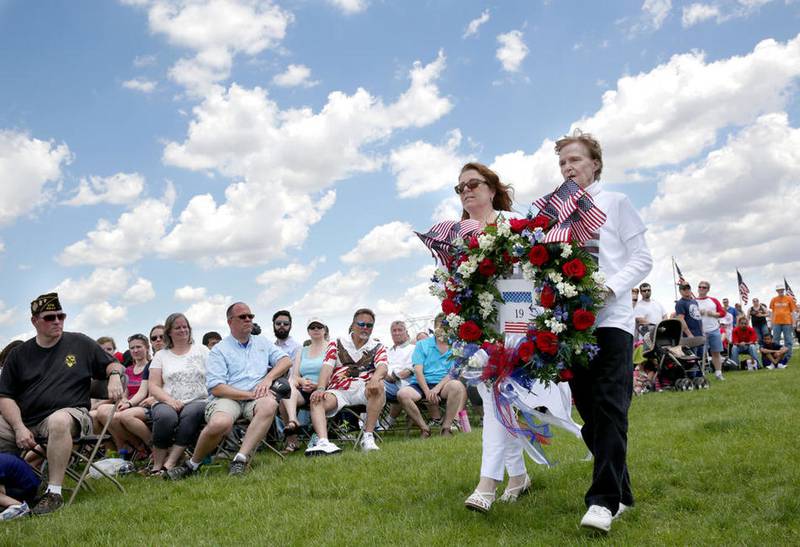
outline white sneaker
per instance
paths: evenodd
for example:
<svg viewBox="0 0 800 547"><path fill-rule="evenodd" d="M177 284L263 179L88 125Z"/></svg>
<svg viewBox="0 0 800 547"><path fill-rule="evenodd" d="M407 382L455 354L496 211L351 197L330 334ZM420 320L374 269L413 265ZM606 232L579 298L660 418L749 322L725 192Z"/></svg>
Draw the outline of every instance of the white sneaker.
<svg viewBox="0 0 800 547"><path fill-rule="evenodd" d="M616 513L612 518L612 520L616 520L618 518L626 511L630 508L630 507L622 503L619 503L618 509Z"/></svg>
<svg viewBox="0 0 800 547"><path fill-rule="evenodd" d="M771 365L767 365L765 368L769 370L773 370L775 368L774 366L770 364Z"/></svg>
<svg viewBox="0 0 800 547"><path fill-rule="evenodd" d="M725 379L722 374L721 372L715 372L715 377L719 380L724 381Z"/></svg>
<svg viewBox="0 0 800 547"><path fill-rule="evenodd" d="M330 455L335 454L341 451L341 449L327 439L319 439L316 444L312 447L306 449L305 453L307 456L324 455Z"/></svg>
<svg viewBox="0 0 800 547"><path fill-rule="evenodd" d="M787 368L787 365L780 363L782 364L778 364L777 367L779 369L783 369Z"/></svg>
<svg viewBox="0 0 800 547"><path fill-rule="evenodd" d="M370 435L369 437L365 435L362 439L360 445L361 443L361 450L365 452L374 451L380 450L380 449L375 442L374 437Z"/></svg>
<svg viewBox="0 0 800 547"><path fill-rule="evenodd" d="M22 504L8 506L5 510L0 513L0 520L10 520L25 516L30 514L30 509L27 503L23 502Z"/></svg>
<svg viewBox="0 0 800 547"><path fill-rule="evenodd" d="M588 509L581 521L580 525L586 528L590 528L598 531L607 532L610 530L613 518L611 511L603 506L595 505L591 505Z"/></svg>

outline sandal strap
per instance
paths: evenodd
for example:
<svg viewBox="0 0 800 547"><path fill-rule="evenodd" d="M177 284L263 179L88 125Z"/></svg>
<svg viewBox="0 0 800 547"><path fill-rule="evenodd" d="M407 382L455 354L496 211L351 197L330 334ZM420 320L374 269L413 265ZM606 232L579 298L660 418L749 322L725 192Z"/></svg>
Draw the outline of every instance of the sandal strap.
<svg viewBox="0 0 800 547"><path fill-rule="evenodd" d="M496 493L494 492L482 492L475 490L465 501L466 506L480 509L484 511L488 511L493 503Z"/></svg>

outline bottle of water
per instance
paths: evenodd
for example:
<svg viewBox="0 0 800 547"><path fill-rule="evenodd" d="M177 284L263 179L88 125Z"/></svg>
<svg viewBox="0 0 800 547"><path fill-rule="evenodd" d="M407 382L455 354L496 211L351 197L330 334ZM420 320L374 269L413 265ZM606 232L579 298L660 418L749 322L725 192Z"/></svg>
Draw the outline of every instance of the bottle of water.
<svg viewBox="0 0 800 547"><path fill-rule="evenodd" d="M458 420L459 426L462 432L467 433L471 432L471 428L468 414L465 408L459 411L457 416Z"/></svg>

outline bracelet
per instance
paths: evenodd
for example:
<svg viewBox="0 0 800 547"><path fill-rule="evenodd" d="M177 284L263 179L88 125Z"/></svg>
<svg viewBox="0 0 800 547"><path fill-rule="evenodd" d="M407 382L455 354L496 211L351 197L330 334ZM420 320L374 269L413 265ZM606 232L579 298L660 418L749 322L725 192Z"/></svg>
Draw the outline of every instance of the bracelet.
<svg viewBox="0 0 800 547"><path fill-rule="evenodd" d="M117 375L121 377L120 378L122 377L122 373L120 371L114 370L108 374L107 379L111 379L109 378L113 375Z"/></svg>

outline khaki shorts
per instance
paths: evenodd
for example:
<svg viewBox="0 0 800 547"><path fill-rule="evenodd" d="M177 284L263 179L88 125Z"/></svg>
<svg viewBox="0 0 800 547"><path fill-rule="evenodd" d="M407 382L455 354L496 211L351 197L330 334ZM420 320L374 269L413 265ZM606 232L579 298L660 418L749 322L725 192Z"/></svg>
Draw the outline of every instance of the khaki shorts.
<svg viewBox="0 0 800 547"><path fill-rule="evenodd" d="M215 398L207 403L205 411L205 419L208 423L215 412L225 412L233 417L234 422L238 421L242 417L249 421L253 419L256 404L257 400L245 400L241 401L222 398Z"/></svg>
<svg viewBox="0 0 800 547"><path fill-rule="evenodd" d="M325 392L335 395L337 402L337 407L325 414L329 418L337 414L342 408L352 406L367 405L366 388L366 382L362 381L353 381L348 389L342 390L329 390Z"/></svg>
<svg viewBox="0 0 800 547"><path fill-rule="evenodd" d="M88 435L92 433L92 421L86 408L65 408L58 411L63 410L69 413L73 417L71 433L73 437ZM0 452L8 452L17 453L21 450L16 446L16 435L12 428L4 418L0 414ZM49 437L48 423L49 416L37 424L29 428L34 437Z"/></svg>

